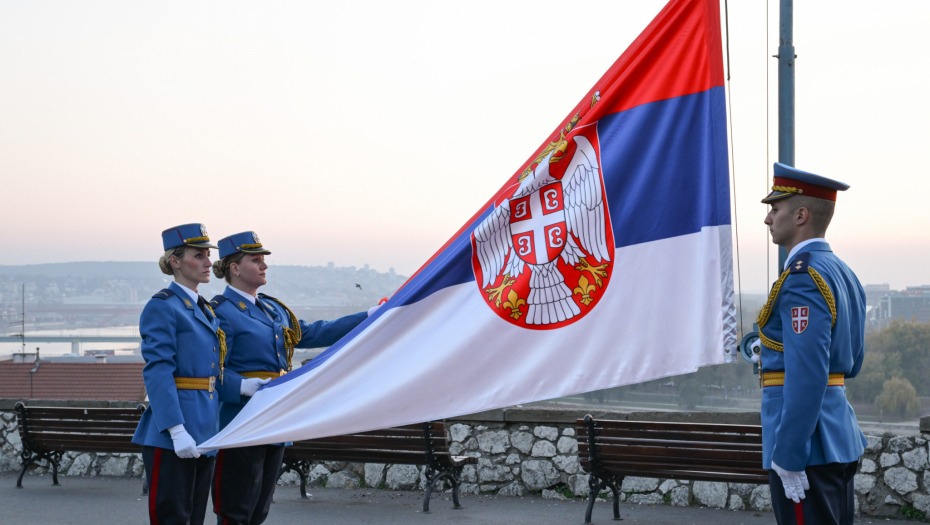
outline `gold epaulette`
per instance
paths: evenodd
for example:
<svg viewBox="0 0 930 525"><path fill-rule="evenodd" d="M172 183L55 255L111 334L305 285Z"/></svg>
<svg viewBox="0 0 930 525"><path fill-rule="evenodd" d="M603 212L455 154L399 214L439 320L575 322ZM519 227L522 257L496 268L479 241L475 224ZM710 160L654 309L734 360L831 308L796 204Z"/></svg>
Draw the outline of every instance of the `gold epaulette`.
<svg viewBox="0 0 930 525"><path fill-rule="evenodd" d="M271 300L275 302L285 309L289 317L290 328L282 326L283 330L285 348L287 352L287 371L293 370L292 363L294 349L301 339L302 335L299 321L294 314L284 303L277 299L266 295L262 295L263 298Z"/></svg>

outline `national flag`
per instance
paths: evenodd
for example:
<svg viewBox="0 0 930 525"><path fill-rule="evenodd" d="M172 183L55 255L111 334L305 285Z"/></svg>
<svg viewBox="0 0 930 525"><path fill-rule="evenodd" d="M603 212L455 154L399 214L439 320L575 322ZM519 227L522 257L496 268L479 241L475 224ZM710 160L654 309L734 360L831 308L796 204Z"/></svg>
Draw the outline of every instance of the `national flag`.
<svg viewBox="0 0 930 525"><path fill-rule="evenodd" d="M736 349L736 329L733 290L725 95L718 0L672 0L502 188L376 313L313 361L263 387L225 429L200 447L204 450L316 438L427 421L678 375L723 362L725 349ZM488 140L504 140L495 132Z"/></svg>

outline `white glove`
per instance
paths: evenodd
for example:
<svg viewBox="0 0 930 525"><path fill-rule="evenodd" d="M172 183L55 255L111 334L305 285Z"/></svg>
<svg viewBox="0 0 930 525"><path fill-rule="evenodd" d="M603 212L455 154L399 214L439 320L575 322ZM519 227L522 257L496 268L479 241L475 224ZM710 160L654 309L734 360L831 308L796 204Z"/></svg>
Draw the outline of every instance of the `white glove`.
<svg viewBox="0 0 930 525"><path fill-rule="evenodd" d="M777 473L779 477L782 481L786 497L797 503L806 498L805 491L810 489L809 482L805 471L787 471L777 465L773 461L771 465L773 470Z"/></svg>
<svg viewBox="0 0 930 525"><path fill-rule="evenodd" d="M246 378L241 381L240 390L240 395L252 397L257 392L260 387L270 382L270 379L252 378Z"/></svg>
<svg viewBox="0 0 930 525"><path fill-rule="evenodd" d="M757 340L753 342L750 346L752 353L750 361L754 363L759 363L761 350L761 339L757 339Z"/></svg>
<svg viewBox="0 0 930 525"><path fill-rule="evenodd" d="M182 424L167 428L172 439L174 450L177 456L184 459L196 458L201 455L197 450L196 443L186 430Z"/></svg>
<svg viewBox="0 0 930 525"><path fill-rule="evenodd" d="M368 315L369 317L379 309L382 305L380 304L368 309Z"/></svg>

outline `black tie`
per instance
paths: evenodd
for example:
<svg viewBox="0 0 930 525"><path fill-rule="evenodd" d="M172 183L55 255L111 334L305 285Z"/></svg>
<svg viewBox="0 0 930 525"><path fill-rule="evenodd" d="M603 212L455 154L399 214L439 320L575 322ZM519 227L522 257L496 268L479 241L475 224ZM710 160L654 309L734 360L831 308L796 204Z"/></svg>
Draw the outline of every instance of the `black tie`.
<svg viewBox="0 0 930 525"><path fill-rule="evenodd" d="M197 302L198 306L204 315L208 320L212 319L211 315L208 312L208 310L206 306L206 302L202 296L198 296L198 298Z"/></svg>
<svg viewBox="0 0 930 525"><path fill-rule="evenodd" d="M260 310L267 315L269 315L268 314L260 299L259 301L256 297L255 304L258 308Z"/></svg>

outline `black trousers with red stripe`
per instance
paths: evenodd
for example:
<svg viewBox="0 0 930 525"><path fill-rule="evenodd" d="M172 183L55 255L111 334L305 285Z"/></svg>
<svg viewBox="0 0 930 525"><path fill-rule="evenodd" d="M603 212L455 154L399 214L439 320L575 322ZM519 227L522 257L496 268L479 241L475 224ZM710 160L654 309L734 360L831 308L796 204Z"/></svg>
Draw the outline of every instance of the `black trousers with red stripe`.
<svg viewBox="0 0 930 525"><path fill-rule="evenodd" d="M268 515L281 466L285 447L278 445L259 445L247 447L220 450L217 455L217 461L214 478L213 491L214 511L218 516L217 525L257 525L263 523Z"/></svg>
<svg viewBox="0 0 930 525"><path fill-rule="evenodd" d="M800 502L800 510L794 502L785 496L784 487L779 476L773 471L769 471L772 505L778 525L852 525L854 521L854 478L859 462L850 463L832 463L823 465L809 466L805 469L811 489L805 492L806 498ZM798 510L801 511L802 516L798 516Z"/></svg>
<svg viewBox="0 0 930 525"><path fill-rule="evenodd" d="M149 516L151 525L203 525L214 468L215 458L204 456L188 459L179 458L173 450L147 446L143 446L142 455L149 488Z"/></svg>

